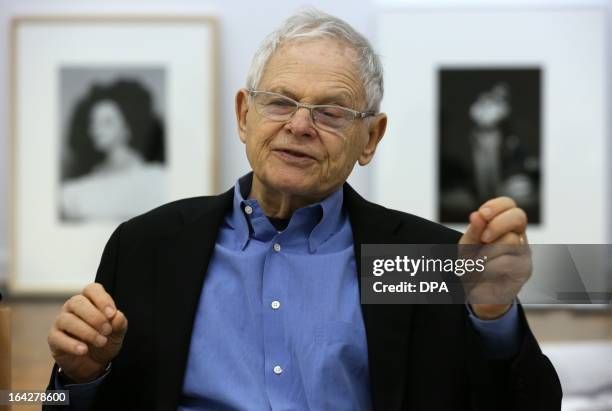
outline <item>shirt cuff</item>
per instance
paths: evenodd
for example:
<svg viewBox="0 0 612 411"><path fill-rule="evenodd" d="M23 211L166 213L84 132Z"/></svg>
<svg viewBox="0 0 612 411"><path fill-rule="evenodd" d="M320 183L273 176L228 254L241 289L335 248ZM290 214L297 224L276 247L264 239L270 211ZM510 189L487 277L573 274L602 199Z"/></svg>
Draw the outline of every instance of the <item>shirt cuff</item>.
<svg viewBox="0 0 612 411"><path fill-rule="evenodd" d="M477 317L473 312L469 304L466 305L468 310L470 319L474 327L480 336L483 343L484 352L486 357L492 359L505 359L510 358L516 355L520 348L522 337L522 333L520 325L518 309L516 302L514 302L509 310L502 317L492 320L483 320Z"/></svg>
<svg viewBox="0 0 612 411"><path fill-rule="evenodd" d="M56 372L54 379L55 389L60 390L69 390L69 400L70 404L69 409L77 411L90 409L93 403L96 392L110 371L110 369L103 373L103 374L93 381L85 383L78 383L66 384L64 385L59 377L59 373Z"/></svg>

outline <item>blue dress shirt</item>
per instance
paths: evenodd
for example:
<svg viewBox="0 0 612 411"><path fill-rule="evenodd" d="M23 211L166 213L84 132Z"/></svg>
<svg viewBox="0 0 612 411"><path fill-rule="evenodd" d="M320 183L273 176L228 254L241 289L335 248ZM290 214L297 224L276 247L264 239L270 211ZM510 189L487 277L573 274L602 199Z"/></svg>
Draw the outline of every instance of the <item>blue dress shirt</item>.
<svg viewBox="0 0 612 411"><path fill-rule="evenodd" d="M370 410L367 344L361 309L352 233L347 214L342 209L343 191L339 189L321 202L294 211L287 228L280 232L276 230L255 199L245 200L243 196L250 191L250 174L241 179L243 194L238 183L235 188L233 208L222 224L202 291L193 331L180 410L223 410L227 409L276 410Z"/></svg>
<svg viewBox="0 0 612 411"><path fill-rule="evenodd" d="M222 223L202 291L194 325L180 406L180 411L227 410L367 410L371 409L366 335L361 310L352 232L348 217L343 208L343 191L339 189L322 201L296 210L284 230L277 232L255 199L245 199L251 188L252 173L248 173L235 184L233 207ZM518 352L520 337L517 306L513 306L502 318L491 321L480 320L470 312L471 321L481 336L487 355L494 358L510 357ZM77 393L81 385L66 387Z"/></svg>

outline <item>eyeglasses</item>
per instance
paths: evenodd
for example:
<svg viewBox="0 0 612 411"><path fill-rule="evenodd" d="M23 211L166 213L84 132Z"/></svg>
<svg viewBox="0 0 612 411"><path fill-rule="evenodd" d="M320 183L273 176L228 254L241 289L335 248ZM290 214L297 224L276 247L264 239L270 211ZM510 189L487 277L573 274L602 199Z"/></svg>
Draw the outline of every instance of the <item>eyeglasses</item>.
<svg viewBox="0 0 612 411"><path fill-rule="evenodd" d="M314 125L321 129L333 132L342 131L349 127L356 119L361 119L376 115L376 112L361 112L348 108L336 105L314 105L301 103L281 94L270 92L252 90L248 90L249 94L253 99L256 110L259 114L273 121L285 122L291 119L298 109L303 107L310 111L310 116Z"/></svg>

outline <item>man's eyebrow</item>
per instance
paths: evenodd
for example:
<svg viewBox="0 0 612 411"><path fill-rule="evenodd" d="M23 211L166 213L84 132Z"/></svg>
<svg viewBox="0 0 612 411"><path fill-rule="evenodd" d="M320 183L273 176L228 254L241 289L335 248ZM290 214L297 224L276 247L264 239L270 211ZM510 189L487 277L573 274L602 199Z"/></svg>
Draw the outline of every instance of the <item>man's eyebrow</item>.
<svg viewBox="0 0 612 411"><path fill-rule="evenodd" d="M337 94L332 94L324 97L320 100L320 104L334 104L343 106L348 107L352 106L354 103L354 99L347 93L341 93Z"/></svg>
<svg viewBox="0 0 612 411"><path fill-rule="evenodd" d="M276 93L281 94L294 100L299 101L296 95L289 90L284 88L285 87L273 87L268 91Z"/></svg>
<svg viewBox="0 0 612 411"><path fill-rule="evenodd" d="M344 92L338 92L340 93L331 94L323 96L318 99L312 104L334 104L343 106L348 107L353 104L354 100L348 93ZM299 101L299 97L289 90L283 87L272 87L269 91L281 94L286 96L294 100Z"/></svg>

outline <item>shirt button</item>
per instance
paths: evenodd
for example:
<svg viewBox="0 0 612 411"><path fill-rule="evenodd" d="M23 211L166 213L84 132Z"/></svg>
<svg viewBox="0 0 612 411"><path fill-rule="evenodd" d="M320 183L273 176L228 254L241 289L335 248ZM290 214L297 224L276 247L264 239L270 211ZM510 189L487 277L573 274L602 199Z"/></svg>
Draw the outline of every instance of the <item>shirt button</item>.
<svg viewBox="0 0 612 411"><path fill-rule="evenodd" d="M275 243L273 246L273 248L276 252L280 252L281 248L281 245L279 243Z"/></svg>
<svg viewBox="0 0 612 411"><path fill-rule="evenodd" d="M278 365L273 368L273 372L277 375L279 375L283 372L282 368Z"/></svg>
<svg viewBox="0 0 612 411"><path fill-rule="evenodd" d="M246 206L245 206L244 210L247 215L251 215L253 211L252 207L248 205Z"/></svg>
<svg viewBox="0 0 612 411"><path fill-rule="evenodd" d="M271 305L272 309L276 310L280 308L280 302L276 300L274 301L272 301Z"/></svg>

